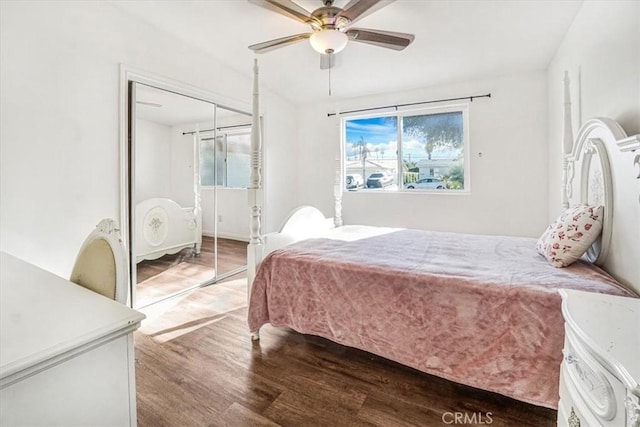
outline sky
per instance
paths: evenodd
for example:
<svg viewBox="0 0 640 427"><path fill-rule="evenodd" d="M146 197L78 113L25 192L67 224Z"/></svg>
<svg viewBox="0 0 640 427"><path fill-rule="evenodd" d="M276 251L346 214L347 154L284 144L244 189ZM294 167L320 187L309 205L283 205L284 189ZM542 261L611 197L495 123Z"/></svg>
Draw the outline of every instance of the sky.
<svg viewBox="0 0 640 427"><path fill-rule="evenodd" d="M369 158L373 160L377 158L395 158L397 143L397 124L394 117L373 117L360 119L346 120L346 153L348 158L355 157L359 152L356 144L362 139L367 143L367 147L370 151ZM428 158L425 148L425 143L409 137L405 135L403 138L403 157L412 161L416 161ZM455 158L457 153L450 150L435 150L432 154L432 159L447 158Z"/></svg>

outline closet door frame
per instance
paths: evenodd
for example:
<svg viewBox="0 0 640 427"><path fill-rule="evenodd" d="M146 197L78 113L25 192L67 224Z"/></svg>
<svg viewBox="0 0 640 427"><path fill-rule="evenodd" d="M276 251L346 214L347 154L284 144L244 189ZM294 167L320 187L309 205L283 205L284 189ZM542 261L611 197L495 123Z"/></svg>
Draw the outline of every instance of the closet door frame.
<svg viewBox="0 0 640 427"><path fill-rule="evenodd" d="M131 206L132 188L135 178L131 174L130 168L133 152L132 137L135 131L135 125L132 116L135 112L135 105L131 108L131 94L129 88L137 83L207 102L222 108L251 116L251 105L180 81L158 75L142 70L136 69L125 64L120 64L119 113L119 125L120 189L119 209L120 213L120 230L127 259L128 270L132 268L132 261L135 257L131 240ZM136 284L132 279L132 272L128 271L127 277L127 287L129 291L127 301L127 305L134 308L136 300ZM231 274L218 275L217 271L215 280L204 282L202 286L210 284L229 276Z"/></svg>

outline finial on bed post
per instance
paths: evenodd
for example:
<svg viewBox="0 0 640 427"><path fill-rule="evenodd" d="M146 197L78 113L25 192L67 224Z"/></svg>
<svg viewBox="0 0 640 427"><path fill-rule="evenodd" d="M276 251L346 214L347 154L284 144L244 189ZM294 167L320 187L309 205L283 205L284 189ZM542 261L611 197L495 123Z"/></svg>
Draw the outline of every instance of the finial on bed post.
<svg viewBox="0 0 640 427"><path fill-rule="evenodd" d="M250 183L248 189L248 199L251 212L250 221L250 239L247 251L247 262L248 292L250 292L251 287L255 274L257 265L261 262L263 242L261 231L261 213L263 201L262 179L261 175L262 167L262 153L260 119L259 96L259 72L257 59L254 59L253 101L252 118L251 143L251 164Z"/></svg>
<svg viewBox="0 0 640 427"><path fill-rule="evenodd" d="M563 157L562 164L562 190L561 197L562 207L565 208L569 207L569 190L568 186L569 164L569 157L571 154L573 143L572 121L571 112L570 80L568 71L565 71L563 83L564 89L563 132L562 153Z"/></svg>
<svg viewBox="0 0 640 427"><path fill-rule="evenodd" d="M334 194L334 223L335 227L340 227L343 225L342 214L342 171L341 164L339 156L335 162L335 171Z"/></svg>

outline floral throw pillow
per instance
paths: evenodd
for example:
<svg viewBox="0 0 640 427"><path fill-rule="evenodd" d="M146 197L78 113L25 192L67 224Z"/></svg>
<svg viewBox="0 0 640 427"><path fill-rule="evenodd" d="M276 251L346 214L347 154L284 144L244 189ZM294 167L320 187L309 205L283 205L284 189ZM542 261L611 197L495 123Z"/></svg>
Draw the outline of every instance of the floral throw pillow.
<svg viewBox="0 0 640 427"><path fill-rule="evenodd" d="M555 267L567 267L581 257L599 236L602 230L602 222L604 210L603 206L596 206L578 205L564 210L555 222L549 226L537 242L537 251L542 255Z"/></svg>

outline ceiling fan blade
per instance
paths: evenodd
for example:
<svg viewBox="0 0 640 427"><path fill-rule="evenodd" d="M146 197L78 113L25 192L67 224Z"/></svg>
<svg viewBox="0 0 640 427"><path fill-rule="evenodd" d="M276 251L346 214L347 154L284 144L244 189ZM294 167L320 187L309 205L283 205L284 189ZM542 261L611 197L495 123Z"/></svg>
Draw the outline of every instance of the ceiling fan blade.
<svg viewBox="0 0 640 427"><path fill-rule="evenodd" d="M298 42L302 40L310 38L312 33L304 33L295 35L288 36L252 45L248 47L256 53L263 53L291 44Z"/></svg>
<svg viewBox="0 0 640 427"><path fill-rule="evenodd" d="M336 54L321 54L320 57L320 69L324 70L332 68L335 66L335 62Z"/></svg>
<svg viewBox="0 0 640 427"><path fill-rule="evenodd" d="M294 19L304 23L322 25L322 23L315 17L311 16L310 12L290 0L249 0L249 2L260 6Z"/></svg>
<svg viewBox="0 0 640 427"><path fill-rule="evenodd" d="M361 19L389 4L395 0L351 0L336 17L344 17L350 20L349 24L353 24L357 20Z"/></svg>
<svg viewBox="0 0 640 427"><path fill-rule="evenodd" d="M412 43L415 37L413 34L377 30L357 28L352 28L345 31L351 41L365 43L396 50L402 50Z"/></svg>

